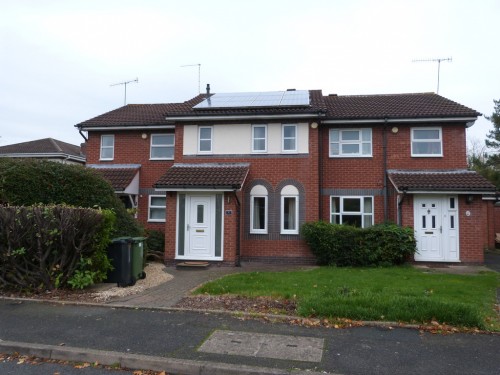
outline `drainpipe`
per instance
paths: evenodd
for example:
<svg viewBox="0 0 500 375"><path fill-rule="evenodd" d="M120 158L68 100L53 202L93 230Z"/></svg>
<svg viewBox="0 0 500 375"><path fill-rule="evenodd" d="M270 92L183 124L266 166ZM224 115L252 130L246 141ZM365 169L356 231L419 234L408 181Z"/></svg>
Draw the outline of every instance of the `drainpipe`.
<svg viewBox="0 0 500 375"><path fill-rule="evenodd" d="M322 131L318 120L318 176L319 174L318 181L319 186L318 190L319 198L318 196L319 201L318 208L319 212L318 213L318 220L322 220L322 211L323 207L322 198L323 176L323 172L322 167L323 167L322 158L322 148L323 150L322 143Z"/></svg>
<svg viewBox="0 0 500 375"><path fill-rule="evenodd" d="M233 190L234 195L237 205L237 228L236 249L236 261L235 266L237 267L241 267L240 257L241 251L240 252L241 223L241 204L239 198L238 198L236 190Z"/></svg>
<svg viewBox="0 0 500 375"><path fill-rule="evenodd" d="M387 116L384 120L383 133L383 187L384 209L384 222L388 222L388 196L387 173Z"/></svg>
<svg viewBox="0 0 500 375"><path fill-rule="evenodd" d="M83 137L86 142L88 141L88 140L82 132L81 128L80 130L79 128L79 132L82 137Z"/></svg>
<svg viewBox="0 0 500 375"><path fill-rule="evenodd" d="M402 226L402 206L404 202L404 200L407 194L408 187L404 186L401 187L402 193L402 194L398 203L398 223L396 223L400 226Z"/></svg>

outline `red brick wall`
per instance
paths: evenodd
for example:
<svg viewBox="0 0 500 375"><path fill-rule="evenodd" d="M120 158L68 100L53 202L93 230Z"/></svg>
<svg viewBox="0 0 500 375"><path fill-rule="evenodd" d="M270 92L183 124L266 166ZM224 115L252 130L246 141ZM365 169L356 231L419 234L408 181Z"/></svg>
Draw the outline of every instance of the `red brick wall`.
<svg viewBox="0 0 500 375"><path fill-rule="evenodd" d="M86 149L87 155L87 164L100 164L104 165L121 164L140 164L141 168L139 172L140 189L152 189L154 184L167 170L173 164L173 160L150 160L150 144L151 134L171 133L174 130L164 131L152 131L133 130L116 132L112 131L106 132L89 132ZM148 222L149 195L144 193L139 195L138 204L138 221L149 229L159 230L164 231L164 223ZM101 135L108 135L114 134L115 138L114 153L114 159L110 161L100 161L100 147ZM142 134L147 134L146 140L142 138ZM161 195L164 193L155 193L152 195Z"/></svg>
<svg viewBox="0 0 500 375"><path fill-rule="evenodd" d="M184 156L181 144L183 137L183 125L176 128L176 144L180 146L176 147L175 156L176 163L191 163L224 162L228 163L245 162L250 163L250 169L244 185L248 186L254 179L265 180L273 189L267 193L279 193L280 183L289 179L294 180L304 188L304 196L300 199L305 199L305 215L302 221L309 221L318 220L319 216L318 151L318 130L309 128L309 155L294 155L244 156ZM245 260L252 260L263 261L288 259L292 261L301 260L310 262L312 255L308 247L299 235L289 235L286 240L281 238L260 240L246 238L249 231L248 223L245 219L246 199L245 192L239 194L241 205L241 228L240 249L241 257ZM224 216L224 261L232 262L236 260L237 211L233 193L226 193L224 205L225 210L232 209L234 214ZM227 197L232 197L228 204ZM274 237L282 237L278 235Z"/></svg>
<svg viewBox="0 0 500 375"><path fill-rule="evenodd" d="M466 203L465 196L459 196L459 204L460 258L461 262L468 263L484 263L484 249L488 247L488 207L489 202L482 201L481 197L475 195L472 203ZM466 215L469 211L470 215Z"/></svg>

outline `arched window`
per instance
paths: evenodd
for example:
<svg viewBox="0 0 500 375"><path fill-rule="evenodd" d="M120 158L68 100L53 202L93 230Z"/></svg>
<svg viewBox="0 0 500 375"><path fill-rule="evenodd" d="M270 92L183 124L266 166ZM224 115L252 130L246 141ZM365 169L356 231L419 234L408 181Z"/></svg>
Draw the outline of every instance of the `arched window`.
<svg viewBox="0 0 500 375"><path fill-rule="evenodd" d="M268 191L264 186L260 185L256 185L251 189L250 194L250 233L263 234L268 234Z"/></svg>
<svg viewBox="0 0 500 375"><path fill-rule="evenodd" d="M281 234L298 234L299 232L298 222L299 216L299 191L295 186L291 185L286 185L281 191Z"/></svg>

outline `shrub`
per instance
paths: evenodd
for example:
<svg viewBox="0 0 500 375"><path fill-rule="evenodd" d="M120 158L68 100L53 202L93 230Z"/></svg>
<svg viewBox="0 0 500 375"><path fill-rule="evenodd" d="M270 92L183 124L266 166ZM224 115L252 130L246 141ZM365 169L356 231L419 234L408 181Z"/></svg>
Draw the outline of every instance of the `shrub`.
<svg viewBox="0 0 500 375"><path fill-rule="evenodd" d="M156 230L146 230L146 234L147 238L146 242L148 250L156 252L164 253L165 245L165 235L162 231Z"/></svg>
<svg viewBox="0 0 500 375"><path fill-rule="evenodd" d="M416 243L412 228L402 227L392 224L381 224L365 229L344 225L332 224L322 221L305 223L302 227L302 234L307 242L320 265L353 266L380 266L404 263L416 250Z"/></svg>
<svg viewBox="0 0 500 375"><path fill-rule="evenodd" d="M73 165L41 160L0 158L0 203L21 206L26 206L36 204L67 204L71 206L110 209L116 213L116 225L113 233L113 237L124 236L138 236L142 234L142 230L133 217L127 213L125 206L115 194L111 184L94 170L80 165Z"/></svg>
<svg viewBox="0 0 500 375"><path fill-rule="evenodd" d="M41 204L29 207L0 206L0 287L27 290L41 290L58 288L68 286L82 288L104 279L111 266L106 254L115 217L113 211L84 208L74 208L61 205L45 206Z"/></svg>

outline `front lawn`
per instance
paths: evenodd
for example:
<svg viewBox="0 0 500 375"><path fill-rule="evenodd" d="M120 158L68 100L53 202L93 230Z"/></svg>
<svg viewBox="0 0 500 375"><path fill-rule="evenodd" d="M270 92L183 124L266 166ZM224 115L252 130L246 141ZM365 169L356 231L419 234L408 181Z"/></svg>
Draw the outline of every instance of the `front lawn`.
<svg viewBox="0 0 500 375"><path fill-rule="evenodd" d="M411 323L428 323L432 321L460 327L473 327L495 331L500 331L500 322L495 308L496 298L496 289L500 287L500 277L498 273L487 272L471 275L460 275L423 271L408 267L376 268L344 268L322 267L314 270L285 272L258 272L234 274L206 284L196 290L196 294L229 294L249 297L268 296L276 298L293 299L297 301L297 314L306 317L347 318L356 320L389 321L397 321Z"/></svg>

